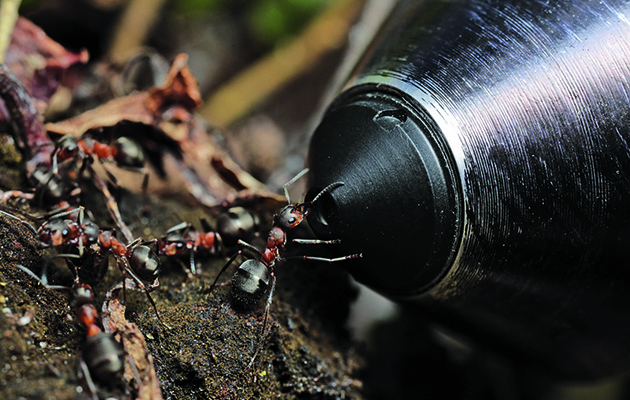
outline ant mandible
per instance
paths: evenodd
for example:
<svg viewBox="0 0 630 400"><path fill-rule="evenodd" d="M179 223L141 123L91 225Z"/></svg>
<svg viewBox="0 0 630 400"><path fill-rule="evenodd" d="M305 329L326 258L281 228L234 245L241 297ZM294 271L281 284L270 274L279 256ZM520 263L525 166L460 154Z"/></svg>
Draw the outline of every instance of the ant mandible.
<svg viewBox="0 0 630 400"><path fill-rule="evenodd" d="M288 187L309 171L305 169L283 186L283 188L288 204L273 216L273 225L269 233L265 250L262 252L252 245L241 240L237 241L242 247L255 253L257 257L246 260L239 266L232 279L232 288L235 299L245 305L253 305L261 299L265 292L269 289L265 306L263 323L260 334L261 342L257 347L248 365L251 367L261 347L263 336L265 332L276 282L275 269L276 262L292 259L312 260L332 263L350 259L361 258L363 254L355 254L334 258L326 258L310 256L302 256L284 257L280 254L284 251L287 240L287 232L298 227L312 210L313 204L319 200L324 194L343 185L343 182L332 183L323 189L314 197L312 201L300 203L291 203L288 192ZM239 255L243 254L243 248L229 259L220 271L207 292L212 292L219 278L236 259ZM327 240L293 239L293 243L306 244L338 244L341 240Z"/></svg>

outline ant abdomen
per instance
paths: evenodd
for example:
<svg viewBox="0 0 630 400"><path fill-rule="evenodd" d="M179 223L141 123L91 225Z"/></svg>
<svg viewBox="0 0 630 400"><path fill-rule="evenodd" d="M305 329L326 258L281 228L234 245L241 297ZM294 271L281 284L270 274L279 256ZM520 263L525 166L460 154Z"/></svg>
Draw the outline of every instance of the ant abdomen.
<svg viewBox="0 0 630 400"><path fill-rule="evenodd" d="M146 157L141 147L134 141L126 137L120 137L112 143L112 156L118 165L124 168L135 169L139 170L143 168L146 162Z"/></svg>
<svg viewBox="0 0 630 400"><path fill-rule="evenodd" d="M217 226L217 231L220 232L223 242L228 247L236 245L239 239L247 240L254 235L258 229L259 223L259 218L254 214L242 207L237 206L229 208L226 212L221 213L218 217L216 222Z"/></svg>
<svg viewBox="0 0 630 400"><path fill-rule="evenodd" d="M158 276L160 272L160 263L159 258L155 252L149 247L145 245L139 245L134 248L129 258L129 263L132 270L143 282L153 282Z"/></svg>
<svg viewBox="0 0 630 400"><path fill-rule="evenodd" d="M252 308L261 298L267 290L271 279L268 267L260 261L253 259L248 259L239 266L232 278L232 292L235 303L244 308Z"/></svg>
<svg viewBox="0 0 630 400"><path fill-rule="evenodd" d="M71 186L58 175L54 174L50 171L40 168L38 168L32 173L31 178L36 189L36 193L35 197L41 201L54 204L66 200L68 195L71 190Z"/></svg>
<svg viewBox="0 0 630 400"><path fill-rule="evenodd" d="M92 377L102 383L109 384L121 381L124 370L124 350L121 344L109 333L101 332L87 338L83 348L84 359Z"/></svg>

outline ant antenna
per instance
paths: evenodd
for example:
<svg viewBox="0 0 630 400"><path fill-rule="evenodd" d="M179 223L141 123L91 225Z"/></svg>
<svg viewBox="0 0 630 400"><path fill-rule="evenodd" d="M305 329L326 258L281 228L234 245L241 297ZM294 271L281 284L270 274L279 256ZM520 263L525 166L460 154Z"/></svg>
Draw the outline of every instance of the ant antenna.
<svg viewBox="0 0 630 400"><path fill-rule="evenodd" d="M311 205L317 201L324 194L336 188L344 185L344 182L335 182L330 184L323 189L314 197L312 201L309 202Z"/></svg>
<svg viewBox="0 0 630 400"><path fill-rule="evenodd" d="M17 268L21 270L40 283L40 284L48 289L57 290L72 290L72 288L66 286L56 285L50 285L46 282L44 280L29 269L22 265L17 264L19 265L15 265Z"/></svg>
<svg viewBox="0 0 630 400"><path fill-rule="evenodd" d="M283 185L283 190L288 204L292 204L291 203L288 191L288 187L294 183L303 176L307 173L309 172L309 168L305 168L289 181Z"/></svg>
<svg viewBox="0 0 630 400"><path fill-rule="evenodd" d="M0 209L0 214L4 215L8 217L16 220L29 229L37 236L38 235L38 231L29 223L14 215L8 212L1 210Z"/></svg>

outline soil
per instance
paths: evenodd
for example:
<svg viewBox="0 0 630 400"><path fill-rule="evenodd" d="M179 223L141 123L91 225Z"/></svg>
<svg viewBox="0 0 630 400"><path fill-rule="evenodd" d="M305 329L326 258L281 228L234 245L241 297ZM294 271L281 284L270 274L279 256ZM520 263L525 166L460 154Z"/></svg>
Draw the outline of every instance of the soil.
<svg viewBox="0 0 630 400"><path fill-rule="evenodd" d="M149 387L158 383L163 398L174 399L300 399L363 399L359 375L364 361L344 326L355 292L342 268L294 260L277 266L278 279L266 331L261 333L265 305L263 300L250 309L242 309L233 302L229 282L235 265L220 278L221 285L210 291L210 285L228 257L196 258L198 273L194 276L184 267L189 261L187 252L178 259L163 259L159 285L151 294L165 327L159 322L144 293L127 289L122 322L113 322L117 307L122 301L121 290L110 290L123 280L120 270L112 256L106 277L94 285L96 306L117 332L112 331L125 345L127 372L119 382L96 382L96 392L92 393L80 369L81 348L87 334L71 307L70 291L48 288L22 270L19 265L41 275L44 267L50 284L71 286L73 277L63 258L53 258L55 250L39 248L37 238L27 223L37 228L43 223L28 216L45 214L34 203L14 198L8 205L12 212L0 214L0 383L3 398L48 399L117 398L155 398ZM161 236L168 228L184 220L195 223L201 216L212 220L216 215L177 202L120 191L118 195L122 215L135 235L148 239ZM105 210L100 193L86 183L82 188L83 203L90 204L98 226L112 226ZM4 163L3 168L14 171L22 165L13 161ZM274 210L268 210L260 219L268 222ZM250 368L250 361L259 344L261 349ZM264 248L264 242L259 236L253 244ZM151 360L157 379L151 378ZM14 188L20 190L20 181L16 180ZM131 346L140 342L139 351ZM307 234L306 229L295 236Z"/></svg>

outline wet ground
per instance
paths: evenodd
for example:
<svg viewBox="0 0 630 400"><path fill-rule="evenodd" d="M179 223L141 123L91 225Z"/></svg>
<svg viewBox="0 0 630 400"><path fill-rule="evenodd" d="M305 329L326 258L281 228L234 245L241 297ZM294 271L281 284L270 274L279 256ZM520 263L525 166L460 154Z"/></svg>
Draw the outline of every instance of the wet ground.
<svg viewBox="0 0 630 400"><path fill-rule="evenodd" d="M122 281L121 273L112 256L106 278L94 284L97 310L104 309L105 324L125 344L127 369L120 382L97 382L96 396L102 398L155 398L154 385L157 377L164 399L248 399L362 399L362 383L358 377L363 361L344 326L349 310L349 304L356 294L343 270L335 266L293 261L277 265L278 282L271 309L268 329L261 335L264 301L249 309L239 308L232 300L229 283L209 291L210 284L227 259L223 257L197 259L199 271L193 277L184 266L189 259L187 254L178 259L164 259L158 288L151 293L163 321L170 329L160 324L144 293L127 289L125 308L120 289L107 294L113 286ZM2 213L0 220L0 383L3 398L50 399L94 398L79 369L85 329L70 306L69 291L48 289L19 268L18 264L40 275L46 262L50 284L72 285L72 276L63 259L52 259L55 250L39 248L34 234L27 225ZM200 209L190 209L176 202L122 192L119 202L123 216L135 234L147 239L158 236L183 219L195 223L201 215L212 220L213 215ZM101 209L99 193L84 189L84 195L95 210ZM19 200L11 205L38 216L42 211ZM104 226L109 222L105 215L95 215L99 225ZM221 277L221 282L228 282L235 269L231 268ZM42 223L16 213L14 214L37 227ZM250 368L248 364L260 343L261 350ZM253 244L264 247L259 237ZM268 221L273 209L262 220ZM297 237L308 232L295 232Z"/></svg>

